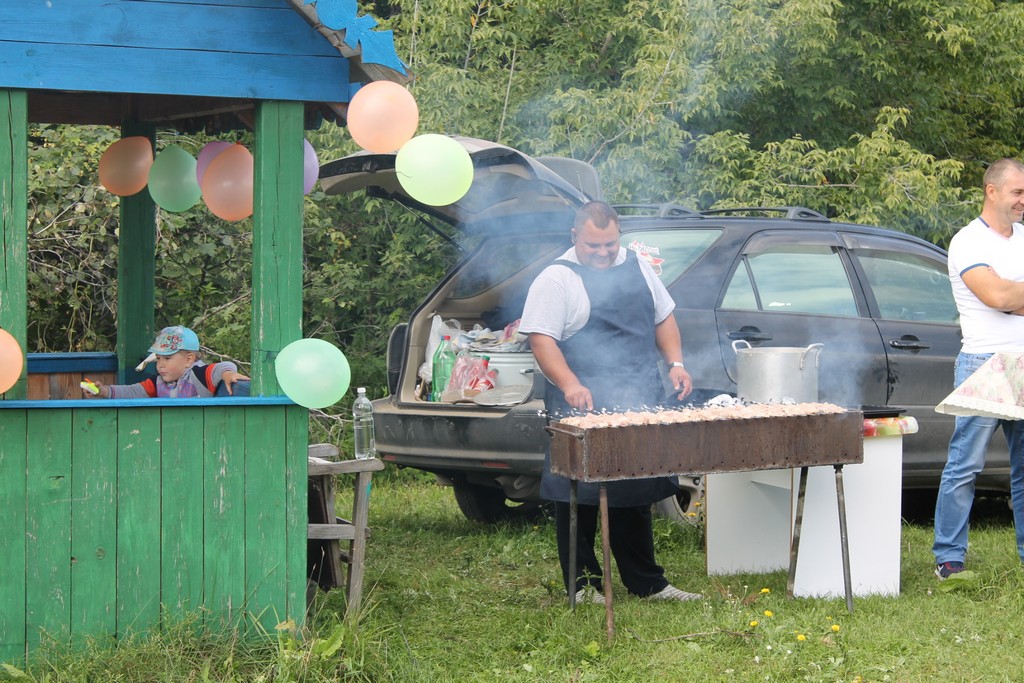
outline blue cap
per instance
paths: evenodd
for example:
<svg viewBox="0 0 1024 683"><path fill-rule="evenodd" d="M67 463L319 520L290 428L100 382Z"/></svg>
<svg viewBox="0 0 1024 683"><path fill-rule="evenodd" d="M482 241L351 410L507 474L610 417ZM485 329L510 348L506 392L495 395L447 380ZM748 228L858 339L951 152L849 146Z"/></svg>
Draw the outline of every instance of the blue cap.
<svg viewBox="0 0 1024 683"><path fill-rule="evenodd" d="M161 330L152 346L149 348L149 352L159 355L172 355L182 350L199 352L200 348L197 335L190 329L179 325L165 328Z"/></svg>

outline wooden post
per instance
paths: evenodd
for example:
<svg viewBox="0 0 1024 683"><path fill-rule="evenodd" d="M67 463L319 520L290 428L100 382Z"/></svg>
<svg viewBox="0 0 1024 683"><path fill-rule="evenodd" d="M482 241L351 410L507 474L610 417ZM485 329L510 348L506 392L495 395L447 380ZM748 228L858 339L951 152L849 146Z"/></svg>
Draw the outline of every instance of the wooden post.
<svg viewBox="0 0 1024 683"><path fill-rule="evenodd" d="M27 203L28 193L27 170L27 90L0 89L0 248L0 326L17 340L24 356L27 350ZM23 366L21 378L3 396L8 399L24 399L27 394L26 370Z"/></svg>
<svg viewBox="0 0 1024 683"><path fill-rule="evenodd" d="M258 103L256 113L252 288L252 394L257 395L280 395L273 365L277 354L285 345L302 337L302 304L303 128L304 108L301 102L262 101Z"/></svg>
<svg viewBox="0 0 1024 683"><path fill-rule="evenodd" d="M131 383L141 380L142 374L135 371L135 366L146 356L155 336L155 263L156 207L148 191L144 189L134 195L121 198L118 263L118 301L116 349L119 363L118 383ZM122 125L122 137L137 136L148 137L155 146L155 125L128 121Z"/></svg>

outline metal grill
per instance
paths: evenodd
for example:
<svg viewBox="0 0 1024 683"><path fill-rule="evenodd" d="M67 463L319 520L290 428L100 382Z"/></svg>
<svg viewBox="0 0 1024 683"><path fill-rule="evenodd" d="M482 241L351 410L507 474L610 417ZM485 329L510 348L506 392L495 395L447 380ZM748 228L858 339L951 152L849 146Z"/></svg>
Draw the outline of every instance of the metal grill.
<svg viewBox="0 0 1024 683"><path fill-rule="evenodd" d="M863 415L859 410L836 414L722 420L585 429L558 422L551 423L548 428L551 438L551 471L581 482L595 482L696 473L745 471L859 463L863 462Z"/></svg>

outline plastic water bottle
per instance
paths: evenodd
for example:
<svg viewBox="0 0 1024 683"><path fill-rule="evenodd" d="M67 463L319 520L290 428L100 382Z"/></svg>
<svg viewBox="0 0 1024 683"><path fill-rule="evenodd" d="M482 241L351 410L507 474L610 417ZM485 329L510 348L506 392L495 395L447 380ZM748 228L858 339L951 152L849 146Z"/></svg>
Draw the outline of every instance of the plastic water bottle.
<svg viewBox="0 0 1024 683"><path fill-rule="evenodd" d="M353 431L354 453L356 459L368 459L376 456L374 429L373 407L365 392L365 388L359 387L357 391L357 397L353 404L352 410L353 420Z"/></svg>
<svg viewBox="0 0 1024 683"><path fill-rule="evenodd" d="M456 359L456 351L449 335L445 335L435 351L432 363L432 380L431 401L440 401L449 383Z"/></svg>

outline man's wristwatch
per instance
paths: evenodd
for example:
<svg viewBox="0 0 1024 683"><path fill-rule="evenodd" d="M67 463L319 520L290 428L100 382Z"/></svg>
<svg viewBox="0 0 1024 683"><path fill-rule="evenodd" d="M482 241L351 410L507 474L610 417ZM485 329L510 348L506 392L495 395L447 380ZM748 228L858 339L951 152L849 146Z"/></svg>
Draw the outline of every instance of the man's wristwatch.
<svg viewBox="0 0 1024 683"><path fill-rule="evenodd" d="M675 367L684 368L684 366L683 362L677 361L673 362L671 362L668 367Z"/></svg>

